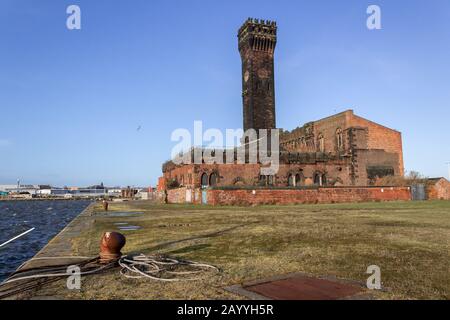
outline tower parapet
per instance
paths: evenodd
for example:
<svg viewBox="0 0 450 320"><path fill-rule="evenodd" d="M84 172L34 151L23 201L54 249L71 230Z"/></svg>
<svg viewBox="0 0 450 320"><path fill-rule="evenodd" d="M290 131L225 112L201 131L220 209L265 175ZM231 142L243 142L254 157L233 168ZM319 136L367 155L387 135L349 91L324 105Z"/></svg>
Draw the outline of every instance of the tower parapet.
<svg viewBox="0 0 450 320"><path fill-rule="evenodd" d="M276 36L277 32L277 26L275 21L265 20L260 19L248 18L238 31L239 45L239 49L241 52L243 48L248 48L253 50L262 51L267 51L273 53L275 49L277 38Z"/></svg>

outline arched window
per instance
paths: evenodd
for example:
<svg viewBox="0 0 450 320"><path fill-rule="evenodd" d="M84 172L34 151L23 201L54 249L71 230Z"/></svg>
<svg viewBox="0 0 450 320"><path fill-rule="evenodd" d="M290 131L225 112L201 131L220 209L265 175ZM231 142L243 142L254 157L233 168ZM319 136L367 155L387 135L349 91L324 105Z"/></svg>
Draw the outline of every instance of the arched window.
<svg viewBox="0 0 450 320"><path fill-rule="evenodd" d="M320 186L321 184L321 174L319 173L315 173L314 178L314 184Z"/></svg>
<svg viewBox="0 0 450 320"><path fill-rule="evenodd" d="M212 173L209 178L209 185L211 186L215 186L217 183L217 175L216 173Z"/></svg>
<svg viewBox="0 0 450 320"><path fill-rule="evenodd" d="M322 178L321 184L322 183L321 185L327 185L327 178L325 174L324 175L323 173Z"/></svg>
<svg viewBox="0 0 450 320"><path fill-rule="evenodd" d="M288 186L292 186L290 187L294 186L294 175L290 174L288 177Z"/></svg>
<svg viewBox="0 0 450 320"><path fill-rule="evenodd" d="M207 173L203 173L201 177L201 185L203 188L208 186L208 177Z"/></svg>
<svg viewBox="0 0 450 320"><path fill-rule="evenodd" d="M323 134L319 134L318 139L318 144L320 153L321 152L325 152L325 143Z"/></svg>
<svg viewBox="0 0 450 320"><path fill-rule="evenodd" d="M302 185L303 183L303 175L301 174L296 174L295 179L295 185L298 186Z"/></svg>
<svg viewBox="0 0 450 320"><path fill-rule="evenodd" d="M259 180L259 185L264 186L267 184L267 179L265 178L268 178L264 175L260 175Z"/></svg>
<svg viewBox="0 0 450 320"><path fill-rule="evenodd" d="M338 128L336 131L336 141L338 150L341 150L343 147L343 133L341 128Z"/></svg>

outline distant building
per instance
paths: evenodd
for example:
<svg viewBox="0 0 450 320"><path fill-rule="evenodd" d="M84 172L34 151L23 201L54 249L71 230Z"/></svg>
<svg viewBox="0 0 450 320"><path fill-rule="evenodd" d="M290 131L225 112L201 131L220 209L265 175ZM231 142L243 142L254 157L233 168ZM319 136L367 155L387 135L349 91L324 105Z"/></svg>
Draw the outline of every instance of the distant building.
<svg viewBox="0 0 450 320"><path fill-rule="evenodd" d="M39 189L36 194L38 196L44 197L55 196L63 196L70 193L70 190L66 189L58 188L45 188L43 189Z"/></svg>
<svg viewBox="0 0 450 320"><path fill-rule="evenodd" d="M150 188L144 188L139 190L136 195L136 198L143 200L153 200L155 197L155 192L152 187L148 187Z"/></svg>
<svg viewBox="0 0 450 320"><path fill-rule="evenodd" d="M102 182L100 185L97 185L89 186L85 188L78 187L74 188L75 187L67 188L71 190L69 192L73 197L84 198L98 198L108 196L108 191L106 187L105 188Z"/></svg>
<svg viewBox="0 0 450 320"><path fill-rule="evenodd" d="M10 194L16 194L16 195L20 194L25 195L29 195L33 196L36 195L37 191L39 190L39 186L35 185L18 185L20 186L14 185L4 185L0 187L1 192L2 191L7 192Z"/></svg>
<svg viewBox="0 0 450 320"><path fill-rule="evenodd" d="M127 188L123 189L122 190L122 198L134 198L138 191L136 188L132 188L128 186Z"/></svg>
<svg viewBox="0 0 450 320"><path fill-rule="evenodd" d="M9 185L0 185L0 191L7 192L11 191L9 190L17 189L17 185L13 185L7 184Z"/></svg>
<svg viewBox="0 0 450 320"><path fill-rule="evenodd" d="M450 182L446 179L442 177L438 177L440 178L433 178L428 180L427 193L427 198L430 200L450 200Z"/></svg>
<svg viewBox="0 0 450 320"><path fill-rule="evenodd" d="M107 196L107 190L105 189L98 189L84 188L80 188L77 190L70 191L70 195L71 193L73 197L79 197L83 198L83 197L87 198L96 197L102 197Z"/></svg>
<svg viewBox="0 0 450 320"><path fill-rule="evenodd" d="M98 185L90 186L85 188L79 187L71 187L57 188L47 185L42 185L38 187L41 187L37 191L36 195L40 197L54 197L77 198L86 198L103 197L108 194L108 190L102 185Z"/></svg>
<svg viewBox="0 0 450 320"><path fill-rule="evenodd" d="M108 186L107 191L108 196L113 197L120 197L122 194L122 190L124 190L120 187L109 187Z"/></svg>

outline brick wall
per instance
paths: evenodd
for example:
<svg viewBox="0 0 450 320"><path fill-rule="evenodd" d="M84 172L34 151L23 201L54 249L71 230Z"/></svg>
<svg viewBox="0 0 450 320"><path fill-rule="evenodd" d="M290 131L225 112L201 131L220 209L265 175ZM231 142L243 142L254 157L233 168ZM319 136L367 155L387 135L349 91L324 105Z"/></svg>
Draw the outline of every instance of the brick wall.
<svg viewBox="0 0 450 320"><path fill-rule="evenodd" d="M428 186L427 191L427 198L430 200L450 200L450 182L445 179L441 179L436 183Z"/></svg>
<svg viewBox="0 0 450 320"><path fill-rule="evenodd" d="M393 164L396 175L404 175L402 145L402 140L401 133L358 116L354 114L352 110L346 111L308 124L289 132L284 132L280 138L280 143L285 150L292 152L310 152L319 151L318 138L321 134L324 138L324 144L325 152L329 153L344 153L349 154L354 149L384 150L387 154L397 154L397 160ZM338 150L336 132L339 127L343 132L343 150ZM383 165L375 162L373 158L370 165ZM313 132L309 137L307 134L308 128ZM366 181L355 183L366 185ZM307 141L304 143L299 141Z"/></svg>
<svg viewBox="0 0 450 320"><path fill-rule="evenodd" d="M350 119L348 126L353 127L359 126L368 128L368 139L367 144L369 149L380 149L384 150L389 153L394 153L398 154L399 159L398 170L400 175L404 175L404 170L401 133L360 117L353 114Z"/></svg>
<svg viewBox="0 0 450 320"><path fill-rule="evenodd" d="M411 200L411 195L409 187L368 187L364 188L346 187L338 188L299 189L263 189L249 190L245 189L233 190L221 190L215 189L207 191L208 204L215 205L250 205L273 204L296 204L319 203L334 203L384 201L402 200L407 201Z"/></svg>
<svg viewBox="0 0 450 320"><path fill-rule="evenodd" d="M353 111L349 110L339 114L308 124L291 132L285 132L280 139L288 143L285 147L298 150L292 153L285 152L281 153L279 170L275 177L271 180L275 186L288 186L288 176L299 174L304 177L302 185L309 185L313 183L315 174L326 175L327 186L365 186L373 184L374 176L391 175L404 176L401 133L355 115ZM163 168L164 176L158 184L158 190L162 190L166 184L176 180L179 186L194 188L200 188L202 175L216 177L216 186L227 186L242 185L251 186L260 184L260 164L239 164L235 163L223 165L213 164L185 165L181 166L171 165ZM315 141L318 135L324 135L325 153L297 153L303 148L311 148L316 152ZM336 133L338 129L342 130L342 147L338 150Z"/></svg>
<svg viewBox="0 0 450 320"><path fill-rule="evenodd" d="M165 190L167 186L166 185L166 179L163 177L159 177L158 180L157 187L157 191L161 191L160 192Z"/></svg>
<svg viewBox="0 0 450 320"><path fill-rule="evenodd" d="M167 203L176 204L191 203L196 204L200 204L202 199L201 198L202 194L200 188L196 188L192 189L193 188L180 187L182 188L171 189L167 190Z"/></svg>
<svg viewBox="0 0 450 320"><path fill-rule="evenodd" d="M373 149L371 150L355 150L353 155L354 167L354 175L355 173L354 185L361 186L373 185L375 183L369 183L367 168L371 167L386 167L394 169L394 175L398 176L402 175L401 169L398 164L399 162L399 153L388 153L382 150Z"/></svg>
<svg viewBox="0 0 450 320"><path fill-rule="evenodd" d="M347 127L346 120L348 112L344 112L339 114L314 122L314 134L317 146L316 151L319 151L319 145L317 141L319 135L322 134L324 138L324 142L325 152L330 152L335 153L339 150L337 149L336 130L339 128L344 131Z"/></svg>
<svg viewBox="0 0 450 320"><path fill-rule="evenodd" d="M168 203L186 203L186 188L178 188L176 189L171 189L167 190L167 199Z"/></svg>
<svg viewBox="0 0 450 320"><path fill-rule="evenodd" d="M218 176L217 186L227 186L244 185L249 186L258 184L260 173L260 164L228 164L220 165L202 164L200 165L185 165L164 173L164 179L168 181L175 178L185 187L198 188L201 186L201 176L205 173L209 175L215 172ZM313 163L314 164L280 164L278 173L274 179L275 186L288 186L288 178L290 174L301 174L305 179L302 185L312 185L313 177L316 172L320 172L327 175L329 185L335 185L336 182L339 185L350 185L349 174L347 164L342 160L333 160L333 161ZM188 176L192 178L189 181ZM164 185L161 181L160 185Z"/></svg>

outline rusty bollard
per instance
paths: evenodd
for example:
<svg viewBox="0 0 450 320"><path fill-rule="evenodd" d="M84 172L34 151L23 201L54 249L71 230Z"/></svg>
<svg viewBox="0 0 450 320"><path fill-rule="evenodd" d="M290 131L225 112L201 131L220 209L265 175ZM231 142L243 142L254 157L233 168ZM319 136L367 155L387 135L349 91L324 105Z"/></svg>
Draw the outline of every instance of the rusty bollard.
<svg viewBox="0 0 450 320"><path fill-rule="evenodd" d="M102 203L103 205L104 211L108 211L108 209L109 203L105 200L104 199Z"/></svg>
<svg viewBox="0 0 450 320"><path fill-rule="evenodd" d="M100 245L100 263L109 263L118 260L122 255L121 250L124 246L126 244L126 240L125 236L120 233L116 232L107 232L103 234Z"/></svg>

